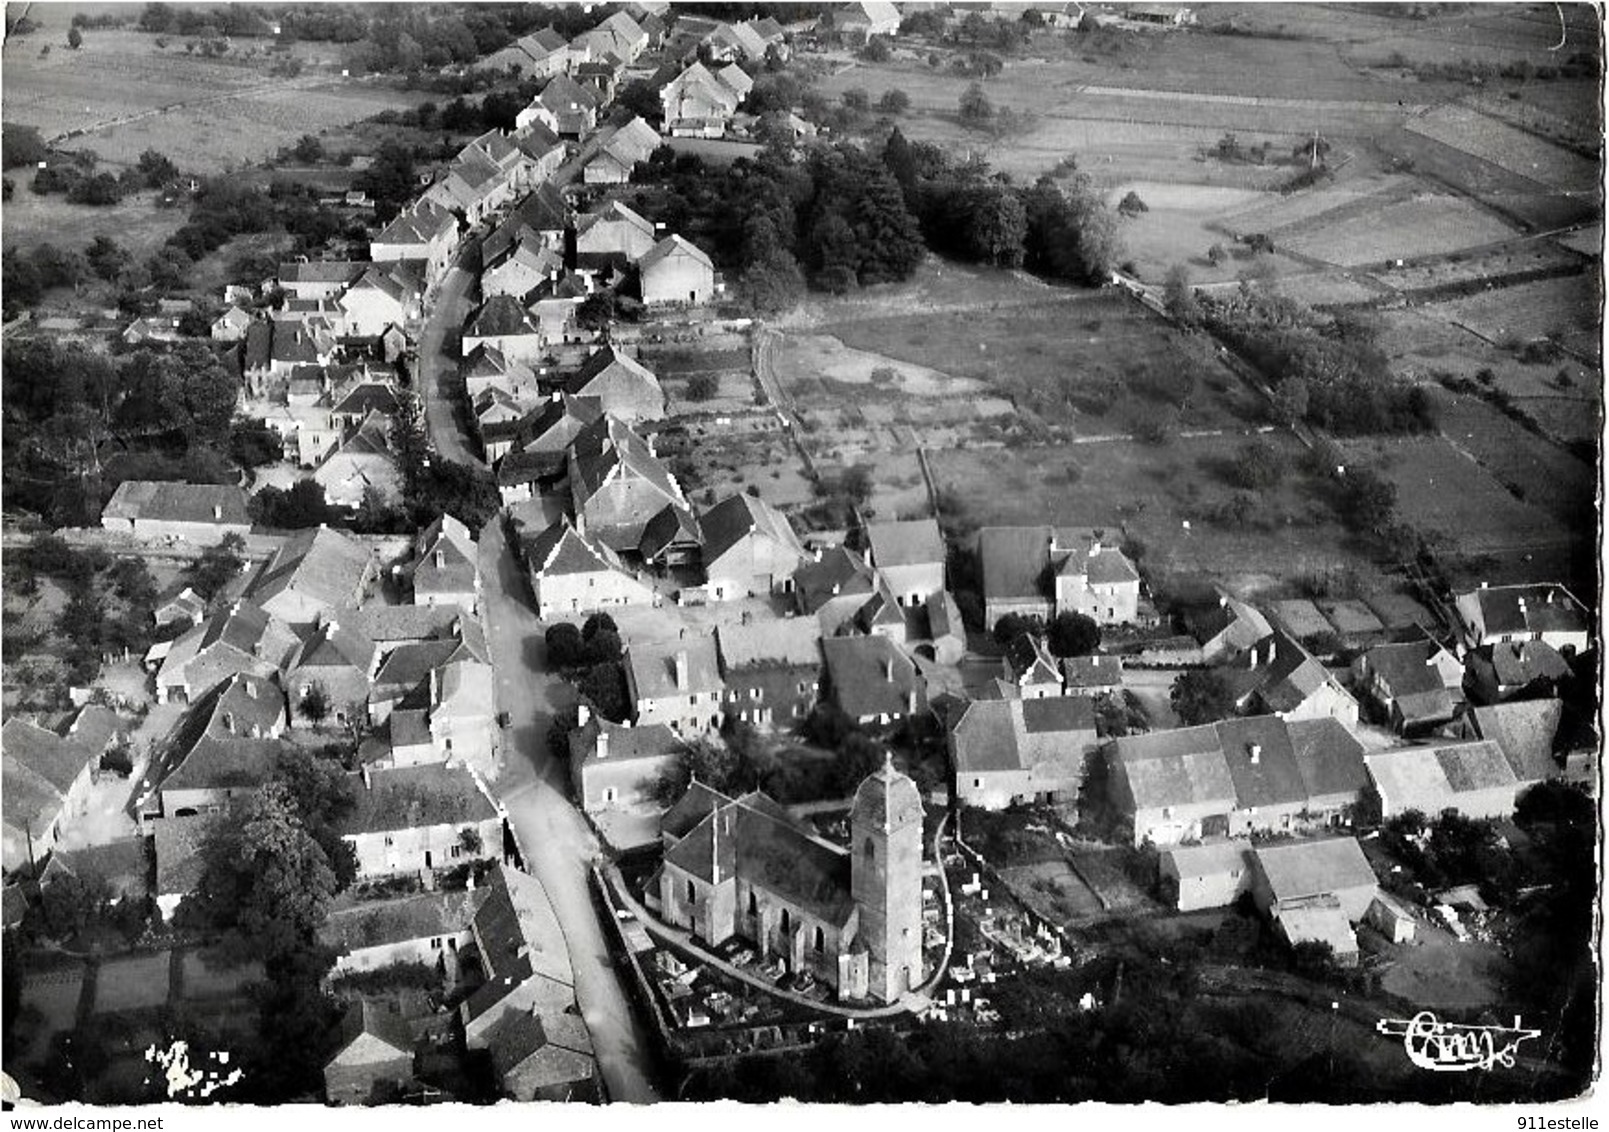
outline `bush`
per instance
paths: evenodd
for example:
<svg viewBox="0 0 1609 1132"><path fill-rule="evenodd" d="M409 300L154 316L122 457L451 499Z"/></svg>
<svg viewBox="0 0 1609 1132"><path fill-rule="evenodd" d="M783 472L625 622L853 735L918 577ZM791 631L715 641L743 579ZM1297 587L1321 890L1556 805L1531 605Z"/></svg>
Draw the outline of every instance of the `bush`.
<svg viewBox="0 0 1609 1132"><path fill-rule="evenodd" d="M718 379L714 375L706 373L699 373L689 379L687 387L687 396L689 400L702 402L712 400L718 395L719 385Z"/></svg>

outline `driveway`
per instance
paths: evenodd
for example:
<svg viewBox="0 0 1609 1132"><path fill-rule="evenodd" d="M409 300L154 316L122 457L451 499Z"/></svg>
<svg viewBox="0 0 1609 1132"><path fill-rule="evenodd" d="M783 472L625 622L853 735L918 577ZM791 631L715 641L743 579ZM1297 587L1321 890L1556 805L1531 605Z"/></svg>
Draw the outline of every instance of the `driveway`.
<svg viewBox="0 0 1609 1132"><path fill-rule="evenodd" d="M574 702L570 686L546 668L541 624L527 598L527 584L507 543L498 517L481 532L479 547L483 582L483 616L497 679L497 706L512 718L502 771L492 788L504 805L529 870L542 881L561 926L571 960L579 1005L590 1032L602 1074L612 1100L644 1104L659 1099L651 1078L652 1043L634 1011L613 961L590 889L588 865L602 851L590 826L569 800L566 768L552 759L547 750L547 733L554 712Z"/></svg>
<svg viewBox="0 0 1609 1132"><path fill-rule="evenodd" d="M435 451L449 460L481 468L485 466L460 424L456 408L461 392L458 374L458 358L445 353L449 338L461 328L469 313L468 295L475 275L460 265L469 250L467 246L458 261L450 268L436 292L419 338L417 388L423 400L428 434Z"/></svg>

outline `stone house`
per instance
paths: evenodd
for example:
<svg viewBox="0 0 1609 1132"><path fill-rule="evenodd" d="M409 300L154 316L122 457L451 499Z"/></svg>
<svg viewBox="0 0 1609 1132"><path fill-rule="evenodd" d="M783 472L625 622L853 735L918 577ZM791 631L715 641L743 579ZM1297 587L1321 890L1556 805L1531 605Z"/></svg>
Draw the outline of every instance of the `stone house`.
<svg viewBox="0 0 1609 1132"><path fill-rule="evenodd" d="M722 719L725 684L721 676L714 635L693 630L672 641L633 641L626 645L623 665L626 671L628 695L633 704L633 719L637 726L664 724L680 736L718 730Z"/></svg>
<svg viewBox="0 0 1609 1132"><path fill-rule="evenodd" d="M636 359L612 345L605 345L594 352L566 384L564 392L571 397L595 399L603 411L629 424L662 419L665 414L665 396L657 377Z"/></svg>
<svg viewBox="0 0 1609 1132"><path fill-rule="evenodd" d="M401 964L425 964L434 966L445 958L455 961L457 952L473 940L469 925L485 894L484 888L416 893L391 899L369 900L341 899L330 909L318 941L336 954L333 975L376 970Z"/></svg>
<svg viewBox="0 0 1609 1132"><path fill-rule="evenodd" d="M245 493L239 486L127 480L120 484L102 512L101 525L104 529L147 540L183 541L203 545L215 545L232 534L245 538L253 525L247 510Z"/></svg>
<svg viewBox="0 0 1609 1132"><path fill-rule="evenodd" d="M813 618L802 617L770 622L720 625L715 632L726 687L724 711L727 719L766 728L790 729L800 724L814 706L819 695L823 669L819 627Z"/></svg>
<svg viewBox="0 0 1609 1132"><path fill-rule="evenodd" d="M305 714L305 705L317 688L325 695L329 719L342 726L366 714L366 704L381 655L374 641L349 624L342 624L336 615L331 615L312 631L283 671L284 686L293 707L293 722L316 727L326 720L311 721Z"/></svg>
<svg viewBox="0 0 1609 1132"><path fill-rule="evenodd" d="M1562 584L1543 584L1486 587L1455 596L1455 605L1466 643L1472 648L1539 640L1565 657L1586 651L1592 647L1593 616Z"/></svg>
<svg viewBox="0 0 1609 1132"><path fill-rule="evenodd" d="M657 595L649 585L627 570L612 550L578 531L567 519L563 517L522 549L528 568L538 616L544 620L581 615L623 606L654 604Z"/></svg>
<svg viewBox="0 0 1609 1132"><path fill-rule="evenodd" d="M454 605L472 614L478 609L481 584L477 543L469 529L453 516L444 514L416 537L414 560L407 572L415 605Z"/></svg>
<svg viewBox="0 0 1609 1132"><path fill-rule="evenodd" d="M377 571L369 551L344 533L323 527L298 531L287 538L266 564L246 596L267 612L294 628L313 626L326 615L345 605L357 605Z"/></svg>
<svg viewBox="0 0 1609 1132"><path fill-rule="evenodd" d="M866 525L867 562L880 573L903 607L919 606L930 596L944 591L946 548L943 536L935 519L872 522Z"/></svg>
<svg viewBox="0 0 1609 1132"><path fill-rule="evenodd" d="M741 493L722 500L699 516L699 525L703 535L702 557L708 592L715 601L787 593L792 588L794 571L809 557L785 516L757 496Z"/></svg>
<svg viewBox="0 0 1609 1132"><path fill-rule="evenodd" d="M977 533L986 624L992 627L1002 616L1012 613L1049 618L1064 610L1080 613L1103 625L1134 623L1139 619L1140 580L1138 571L1117 546L1108 544L1102 531L1092 529L1040 527L989 527Z"/></svg>
<svg viewBox="0 0 1609 1132"><path fill-rule="evenodd" d="M647 525L668 506L691 511L678 483L647 442L622 421L605 414L578 434L570 448L568 463L570 497L578 531L617 552L636 551L640 545Z"/></svg>
<svg viewBox="0 0 1609 1132"><path fill-rule="evenodd" d="M1251 891L1254 871L1252 842L1245 839L1211 841L1197 845L1182 845L1164 851L1159 858L1160 885L1164 901L1181 913L1231 906L1242 894Z"/></svg>
<svg viewBox="0 0 1609 1132"><path fill-rule="evenodd" d="M129 730L111 710L92 703L80 709L63 732L51 730L14 715L7 718L0 730L0 759L3 763L4 794L3 863L5 873L13 873L44 861L62 835L87 808L89 792L102 755L119 741Z"/></svg>
<svg viewBox="0 0 1609 1132"><path fill-rule="evenodd" d="M968 704L950 726L946 740L953 770L955 796L962 804L1000 810L1016 802L1075 801L1085 777L1087 763L1098 748L1093 702L1083 697L1042 699L980 700Z"/></svg>
<svg viewBox="0 0 1609 1132"><path fill-rule="evenodd" d="M926 708L926 685L910 658L897 646L883 636L841 636L824 638L822 644L828 675L828 693L839 708L859 724L887 725L912 716Z"/></svg>
<svg viewBox="0 0 1609 1132"><path fill-rule="evenodd" d="M1360 654L1351 665L1354 687L1372 699L1399 734L1421 734L1452 720L1463 700L1464 665L1460 659L1429 638L1418 641L1379 645Z"/></svg>
<svg viewBox="0 0 1609 1132"><path fill-rule="evenodd" d="M649 791L661 775L688 749L684 740L664 724L619 726L592 714L583 705L580 723L568 736L572 783L577 801L586 813L595 814L614 809L633 809L654 805Z"/></svg>
<svg viewBox="0 0 1609 1132"><path fill-rule="evenodd" d="M357 878L368 879L405 874L423 874L453 868L474 860L501 860L503 849L503 818L501 810L470 770L443 764L361 771L356 788L357 807L340 822L340 836L352 846L357 862Z"/></svg>
<svg viewBox="0 0 1609 1132"><path fill-rule="evenodd" d="M657 243L637 261L642 300L646 306L696 306L710 303L719 291L713 262L705 252L680 235L672 234Z"/></svg>
<svg viewBox="0 0 1609 1132"><path fill-rule="evenodd" d="M393 1090L400 1090L413 1076L414 1040L407 1023L384 1004L364 997L349 1003L341 1022L337 1048L325 1065L324 1072L326 1100L332 1105L364 1105L381 1098L394 1099Z"/></svg>
<svg viewBox="0 0 1609 1132"><path fill-rule="evenodd" d="M267 679L277 673L302 645L292 629L249 600L237 600L176 638L161 659L155 682L157 703L190 703L229 677L243 673Z"/></svg>

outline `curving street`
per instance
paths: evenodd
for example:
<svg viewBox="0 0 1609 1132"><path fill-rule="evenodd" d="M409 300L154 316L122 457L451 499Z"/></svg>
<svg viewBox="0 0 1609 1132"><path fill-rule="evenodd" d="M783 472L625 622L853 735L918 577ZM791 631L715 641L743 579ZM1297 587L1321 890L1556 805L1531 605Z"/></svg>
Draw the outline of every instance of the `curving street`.
<svg viewBox="0 0 1609 1132"><path fill-rule="evenodd" d="M415 386L423 402L427 431L434 450L445 459L479 468L487 466L478 453L478 445L467 437L456 410L461 388L458 376L458 357L445 352L450 339L456 349L456 335L470 313L469 293L475 280L474 273L462 265L472 246L468 242L431 296L427 297L427 313L418 341Z"/></svg>

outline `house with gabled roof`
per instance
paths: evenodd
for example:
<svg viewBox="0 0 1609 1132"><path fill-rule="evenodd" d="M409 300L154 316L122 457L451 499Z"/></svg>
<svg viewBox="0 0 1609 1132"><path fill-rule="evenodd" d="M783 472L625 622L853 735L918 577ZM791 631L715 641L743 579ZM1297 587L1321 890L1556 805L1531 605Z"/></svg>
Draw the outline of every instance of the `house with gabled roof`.
<svg viewBox="0 0 1609 1132"><path fill-rule="evenodd" d="M194 701L226 679L242 672L267 679L278 672L301 645L291 628L250 600L236 600L176 639L162 660L156 676L157 703Z"/></svg>
<svg viewBox="0 0 1609 1132"><path fill-rule="evenodd" d="M472 613L478 608L480 588L479 552L474 536L464 524L450 515L444 514L416 536L413 562L407 570L414 604L450 604Z"/></svg>
<svg viewBox="0 0 1609 1132"><path fill-rule="evenodd" d="M444 959L456 963L458 951L474 941L469 926L487 890L472 888L416 893L388 899L364 899L343 895L331 907L318 935L319 942L336 954L333 975L379 970L401 964L426 964L434 966Z"/></svg>
<svg viewBox="0 0 1609 1132"><path fill-rule="evenodd" d="M649 46L649 36L631 16L622 11L615 11L595 28L576 37L572 43L586 46L591 58L601 58L607 55L612 55L625 63L632 63Z"/></svg>
<svg viewBox="0 0 1609 1132"><path fill-rule="evenodd" d="M1359 706L1356 700L1324 666L1293 638L1277 628L1255 644L1230 665L1226 672L1236 698L1237 709L1243 712L1268 712L1289 720L1331 717L1356 727L1359 717Z"/></svg>
<svg viewBox="0 0 1609 1132"><path fill-rule="evenodd" d="M1472 648L1537 641L1545 644L1564 656L1584 652L1593 646L1593 615L1563 586L1551 582L1525 585L1482 587L1455 597L1455 604L1466 643Z"/></svg>
<svg viewBox="0 0 1609 1132"><path fill-rule="evenodd" d="M500 494L505 505L531 499L539 487L555 483L565 474L569 448L579 435L603 416L602 406L594 398L577 398L561 394L522 416L505 435L500 428L484 436L489 456L495 446L506 446L497 458L496 471Z"/></svg>
<svg viewBox="0 0 1609 1132"><path fill-rule="evenodd" d="M486 265L481 276L481 290L485 297L508 296L524 304L533 298L542 284L551 280L563 271L563 260L559 252L543 245L534 233L525 233L501 258Z"/></svg>
<svg viewBox="0 0 1609 1132"><path fill-rule="evenodd" d="M1521 698L1545 698L1557 695L1560 685L1573 677L1570 665L1554 647L1541 639L1499 643L1472 650L1466 655L1466 683L1472 702L1490 704Z"/></svg>
<svg viewBox="0 0 1609 1132"><path fill-rule="evenodd" d="M648 567L662 572L674 568L695 565L702 553L703 533L697 517L691 508L668 503L644 528L637 550L638 555Z"/></svg>
<svg viewBox="0 0 1609 1132"><path fill-rule="evenodd" d="M188 585L177 584L161 595L153 612L153 618L158 628L184 623L181 628L197 626L206 616L207 602Z"/></svg>
<svg viewBox="0 0 1609 1132"><path fill-rule="evenodd" d="M564 251L565 234L572 222L571 211L560 190L550 182L543 182L519 202L481 243L482 266L498 264L522 241L532 237L539 246L560 254ZM531 129L546 130L538 124Z"/></svg>
<svg viewBox="0 0 1609 1132"><path fill-rule="evenodd" d="M345 534L325 527L318 527L292 533L268 561L246 596L268 612L292 627L311 626L323 616L344 605L357 605L377 571L370 552Z"/></svg>
<svg viewBox="0 0 1609 1132"><path fill-rule="evenodd" d="M1109 758L1113 796L1121 812L1132 816L1135 845L1150 841L1160 846L1218 836L1289 832L1338 821L1363 799L1368 782L1364 772L1363 747L1342 724L1332 719L1287 722L1274 716L1261 716L1116 739Z"/></svg>
<svg viewBox="0 0 1609 1132"><path fill-rule="evenodd" d="M313 471L312 478L323 490L326 504L355 513L372 493L377 493L380 500L389 506L401 500L404 479L390 446L391 425L387 417L373 410L349 436L344 437Z"/></svg>
<svg viewBox="0 0 1609 1132"><path fill-rule="evenodd" d="M285 667L283 676L284 686L295 711L293 721L300 720L311 725L316 722L307 719L301 708L308 697L322 690L329 709L329 717L339 724L363 716L371 685L381 654L374 641L350 624L344 624L333 613L314 629Z"/></svg>
<svg viewBox="0 0 1609 1132"><path fill-rule="evenodd" d="M426 283L435 283L445 271L460 240L459 221L452 211L431 201L421 199L399 213L370 244L370 257L376 264L399 261L419 263L423 267Z"/></svg>
<svg viewBox="0 0 1609 1132"><path fill-rule="evenodd" d="M855 551L843 546L815 550L794 572L794 593L798 612L819 617L823 635L834 635L841 624L852 616L877 588L875 572Z"/></svg>
<svg viewBox="0 0 1609 1132"><path fill-rule="evenodd" d="M406 1084L413 1078L414 1040L406 1021L387 1004L366 998L359 998L349 1004L341 1020L336 1049L324 1066L325 1093L328 1103L335 1105L359 1105L376 1103L377 1098L395 1099Z"/></svg>
<svg viewBox="0 0 1609 1132"><path fill-rule="evenodd" d="M144 820L159 815L164 818L221 810L233 798L257 788L273 774L287 725L286 696L277 681L239 673L214 688L189 707L163 748L155 754L132 799L133 811Z"/></svg>
<svg viewBox="0 0 1609 1132"><path fill-rule="evenodd" d="M1388 819L1413 809L1431 818L1451 808L1470 818L1504 818L1512 815L1519 795L1534 782L1521 780L1498 742L1491 740L1396 748L1367 755L1365 759L1382 818Z"/></svg>
<svg viewBox="0 0 1609 1132"><path fill-rule="evenodd" d="M575 227L575 250L579 262L612 258L618 258L631 263L637 262L655 246L657 238L655 225L627 206L617 201L611 201L577 219Z"/></svg>
<svg viewBox="0 0 1609 1132"><path fill-rule="evenodd" d="M787 593L792 587L794 571L809 558L785 516L756 495L740 493L720 501L702 513L698 521L704 538L702 556L707 589L712 598L719 600Z"/></svg>
<svg viewBox="0 0 1609 1132"><path fill-rule="evenodd" d="M498 388L515 400L520 400L524 391L536 389L535 373L526 363L508 358L494 346L482 344L475 347L464 358L459 367L460 376L464 381L468 398L473 402L489 389Z"/></svg>
<svg viewBox="0 0 1609 1132"><path fill-rule="evenodd" d="M214 341L239 342L246 338L249 328L255 320L253 315L236 305L230 305L225 311L212 321L209 327L210 336Z"/></svg>
<svg viewBox="0 0 1609 1132"><path fill-rule="evenodd" d="M537 79L549 77L567 69L574 59L568 41L550 25L523 37L473 64L474 69L509 72L522 79Z"/></svg>
<svg viewBox="0 0 1609 1132"><path fill-rule="evenodd" d="M627 642L622 660L634 723L639 726L663 723L681 736L717 730L722 722L724 685L714 635L705 632L686 631L671 641L643 640Z"/></svg>
<svg viewBox="0 0 1609 1132"><path fill-rule="evenodd" d="M639 116L634 116L626 123L617 127L609 127L609 133L601 135L595 155L583 168L583 181L588 184L627 184L636 165L647 160L663 142L657 131Z"/></svg>
<svg viewBox="0 0 1609 1132"><path fill-rule="evenodd" d="M503 293L487 299L463 331L461 350L466 357L482 346L494 348L509 361L532 362L544 356L548 342L538 321L519 300Z"/></svg>
<svg viewBox="0 0 1609 1132"><path fill-rule="evenodd" d="M1190 633L1200 645L1200 662L1211 665L1222 663L1242 654L1254 644L1273 631L1265 615L1252 606L1220 588L1216 604L1187 616Z"/></svg>
<svg viewBox="0 0 1609 1132"><path fill-rule="evenodd" d="M1092 655L1088 656L1062 658L1060 662L1064 694L1070 696L1091 696L1114 695L1122 691L1123 681L1123 658L1118 655Z"/></svg>
<svg viewBox="0 0 1609 1132"><path fill-rule="evenodd" d="M1379 645L1360 654L1351 665L1354 687L1371 698L1399 734L1421 734L1452 720L1464 698L1462 688L1465 666L1459 658L1428 637L1417 641Z"/></svg>
<svg viewBox="0 0 1609 1132"><path fill-rule="evenodd" d="M1252 896L1259 910L1267 914L1276 930L1292 946L1311 940L1329 943L1338 962L1356 963L1359 950L1350 925L1363 920L1379 891L1378 881L1356 838L1344 837L1259 846L1254 853Z"/></svg>
<svg viewBox="0 0 1609 1132"><path fill-rule="evenodd" d="M407 701L421 706L429 703L431 675L454 661L467 660L489 663L484 644L484 632L476 618L464 617L454 621L454 632L448 635L398 644L387 649L372 681L367 701L369 721L376 725L384 723L394 709ZM433 744L419 761L445 761L445 751L437 752ZM400 765L393 754L393 758L373 760L378 764Z"/></svg>
<svg viewBox="0 0 1609 1132"><path fill-rule="evenodd" d="M659 241L637 261L643 302L649 306L702 305L713 300L719 289L713 262L705 252L678 234L672 234Z"/></svg>
<svg viewBox="0 0 1609 1132"><path fill-rule="evenodd" d="M902 606L920 606L931 594L943 592L947 551L942 533L934 519L869 522L865 529L867 563L882 574Z"/></svg>
<svg viewBox="0 0 1609 1132"><path fill-rule="evenodd" d="M1030 700L1062 696L1064 688L1061 670L1056 657L1051 654L1045 641L1034 634L1024 632L1014 648L1008 649L1002 660L1001 699Z"/></svg>
<svg viewBox="0 0 1609 1132"><path fill-rule="evenodd" d="M551 78L538 96L516 116L516 126L522 128L533 122L541 124L562 138L580 139L595 127L599 101L597 93L562 73Z"/></svg>
<svg viewBox="0 0 1609 1132"><path fill-rule="evenodd" d="M1159 856L1159 885L1164 902L1182 912L1231 906L1243 894L1251 890L1255 870L1252 844L1248 839L1215 840L1193 845L1180 845L1163 851Z"/></svg>
<svg viewBox="0 0 1609 1132"><path fill-rule="evenodd" d="M611 344L605 344L590 355L580 369L566 382L565 391L570 396L596 399L604 411L630 424L648 420L659 420L665 416L665 395L657 377L637 359Z"/></svg>
<svg viewBox="0 0 1609 1132"><path fill-rule="evenodd" d="M493 667L482 659L453 659L431 672L429 687L428 723L433 746L450 765L464 765L489 774L494 772L498 747L496 718L497 708Z"/></svg>
<svg viewBox="0 0 1609 1132"><path fill-rule="evenodd" d="M665 84L659 92L664 133L669 136L718 138L724 135L728 124L747 93L746 89L740 92L731 85L736 76L724 80L700 62L694 62L685 70Z"/></svg>
<svg viewBox="0 0 1609 1132"><path fill-rule="evenodd" d="M337 301L344 317L344 330L349 337L378 338L390 327L404 327L422 317L423 292L420 282L401 261L386 265L373 265L338 297Z"/></svg>
<svg viewBox="0 0 1609 1132"><path fill-rule="evenodd" d="M716 628L717 647L726 687L725 713L728 719L764 728L790 728L798 726L813 708L819 696L824 668L819 624L812 618L800 617L778 621L723 624Z"/></svg>
<svg viewBox="0 0 1609 1132"><path fill-rule="evenodd" d="M335 298L360 277L368 266L360 261L336 260L303 261L281 263L277 276L277 287L289 299L304 301Z"/></svg>
<svg viewBox="0 0 1609 1132"><path fill-rule="evenodd" d="M537 615L544 620L577 616L623 606L653 604L657 598L651 586L628 570L610 547L586 535L565 516L544 531L521 549L528 566Z"/></svg>
<svg viewBox="0 0 1609 1132"><path fill-rule="evenodd" d="M665 724L617 725L595 715L582 705L579 725L568 734L572 783L577 801L589 815L616 809L627 810L653 806L652 791L657 779L688 751L687 743Z"/></svg>
<svg viewBox="0 0 1609 1132"><path fill-rule="evenodd" d="M79 709L63 732L54 731L12 714L0 729L0 760L3 764L3 867L8 874L42 863L74 820L83 813L99 758L129 731L113 712L101 705L91 704Z"/></svg>
<svg viewBox="0 0 1609 1132"><path fill-rule="evenodd" d="M947 734L956 797L966 805L998 810L1017 802L1075 800L1082 785L1088 761L1098 746L1093 702L1087 699L1070 697L1045 699L979 700L966 706Z"/></svg>
<svg viewBox="0 0 1609 1132"><path fill-rule="evenodd" d="M104 529L148 540L178 540L204 545L214 545L233 533L243 537L251 531L251 520L247 510L245 492L236 485L186 483L163 481L124 480L118 487L102 512L101 525Z"/></svg>
<svg viewBox="0 0 1609 1132"><path fill-rule="evenodd" d="M831 13L832 26L849 41L863 44L876 35L892 36L897 33L901 22L899 12L895 5L887 0L856 0L856 2L834 8Z"/></svg>
<svg viewBox="0 0 1609 1132"><path fill-rule="evenodd" d="M926 683L913 662L900 648L883 635L823 637L822 645L827 669L827 691L833 702L851 718L861 725L896 723L926 709Z"/></svg>
<svg viewBox="0 0 1609 1132"><path fill-rule="evenodd" d="M501 860L503 846L502 811L470 769L442 763L361 771L355 784L356 807L338 823L341 837L353 848L359 879L431 872L453 868L475 860Z"/></svg>
<svg viewBox="0 0 1609 1132"><path fill-rule="evenodd" d="M357 429L375 413L384 418L395 416L401 408L396 388L390 381L364 376L356 379L331 392L330 415L339 426Z"/></svg>
<svg viewBox="0 0 1609 1132"><path fill-rule="evenodd" d="M990 627L1009 612L1048 619L1064 610L1080 613L1105 626L1135 622L1139 617L1140 577L1133 564L1102 530L1040 526L1036 527L991 527L980 530L977 537L986 622Z"/></svg>
<svg viewBox="0 0 1609 1132"><path fill-rule="evenodd" d="M668 505L691 510L678 483L645 440L623 422L606 414L578 434L570 449L568 464L569 486L577 528L616 552L634 551L640 544L646 525Z"/></svg>
<svg viewBox="0 0 1609 1132"><path fill-rule="evenodd" d="M851 851L820 838L758 791L735 799L706 790L682 799L692 810L681 814L682 803L666 814L662 826L669 842L658 874L650 882L650 904L668 924L686 929L700 942L714 948L735 936L754 943L763 964L778 958L790 974L809 974L830 986L840 999L891 1002L922 984L925 974L921 945L922 800L913 782L885 760L883 767L859 783L849 816Z"/></svg>

